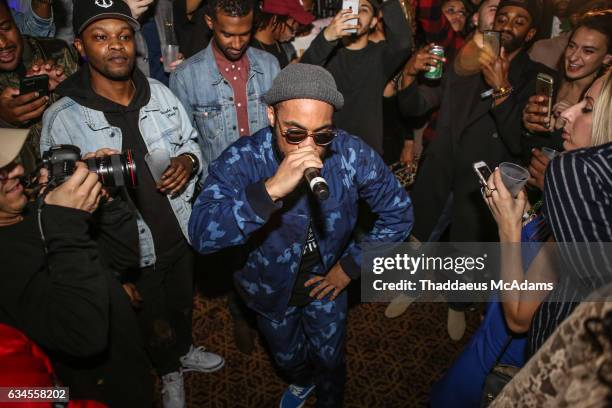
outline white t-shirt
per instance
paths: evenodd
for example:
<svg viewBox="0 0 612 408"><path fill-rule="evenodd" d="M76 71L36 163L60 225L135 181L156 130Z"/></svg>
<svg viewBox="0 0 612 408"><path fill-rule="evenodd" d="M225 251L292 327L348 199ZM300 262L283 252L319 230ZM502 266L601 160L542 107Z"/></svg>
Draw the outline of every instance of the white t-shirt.
<svg viewBox="0 0 612 408"><path fill-rule="evenodd" d="M331 23L332 19L330 16L330 18L320 19L313 22L313 27L311 31L308 35L304 36L296 37L291 44L293 45L297 53L297 57L301 57L308 48L317 35Z"/></svg>

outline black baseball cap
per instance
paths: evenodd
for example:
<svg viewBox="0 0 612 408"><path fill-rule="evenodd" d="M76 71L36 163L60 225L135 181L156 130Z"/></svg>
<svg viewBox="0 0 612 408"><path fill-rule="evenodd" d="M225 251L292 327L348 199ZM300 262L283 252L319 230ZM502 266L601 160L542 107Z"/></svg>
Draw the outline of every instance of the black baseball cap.
<svg viewBox="0 0 612 408"><path fill-rule="evenodd" d="M86 27L95 21L110 18L123 20L127 22L136 30L140 30L140 25L137 20L133 18L129 7L123 0L78 0L74 2L73 11L73 28L75 36L79 36Z"/></svg>
<svg viewBox="0 0 612 408"><path fill-rule="evenodd" d="M530 14L532 21L531 28L538 28L540 23L541 15L541 10L539 4L537 0L501 0L498 6L498 11L507 6L513 6L522 8Z"/></svg>

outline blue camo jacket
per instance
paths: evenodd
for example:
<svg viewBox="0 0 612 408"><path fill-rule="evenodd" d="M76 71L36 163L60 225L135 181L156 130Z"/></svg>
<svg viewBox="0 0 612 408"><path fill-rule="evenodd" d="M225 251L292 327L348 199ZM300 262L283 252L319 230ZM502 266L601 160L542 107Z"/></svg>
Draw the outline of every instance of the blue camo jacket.
<svg viewBox="0 0 612 408"><path fill-rule="evenodd" d="M189 223L190 240L195 249L203 254L216 252L225 248L242 246L247 253L246 260L234 276L238 288L249 307L273 321L283 320L299 269L303 247L310 225L316 238L324 274L339 262L347 274L354 279L360 277L361 247L352 239L358 217L358 199L364 199L378 218L372 229L360 242L367 243L402 242L409 234L413 224L412 204L407 194L376 152L358 138L342 131L328 147L321 174L329 184L330 197L322 202L315 201L310 194L304 193L290 205L281 201L273 202L265 189L264 181L276 174L280 160L274 149L272 131L268 126L250 137L241 138L224 151L219 158L211 163L208 177L194 206Z"/></svg>

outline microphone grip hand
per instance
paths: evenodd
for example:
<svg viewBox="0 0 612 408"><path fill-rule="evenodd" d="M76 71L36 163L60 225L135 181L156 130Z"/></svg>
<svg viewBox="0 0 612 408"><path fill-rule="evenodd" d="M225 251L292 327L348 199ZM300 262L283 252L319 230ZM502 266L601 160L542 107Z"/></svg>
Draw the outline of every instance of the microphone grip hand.
<svg viewBox="0 0 612 408"><path fill-rule="evenodd" d="M318 154L314 148L310 147L305 147L289 152L279 166L275 174L265 182L265 186L270 198L274 201L279 200L291 193L303 181L306 170L311 168L318 169L322 168L323 164Z"/></svg>

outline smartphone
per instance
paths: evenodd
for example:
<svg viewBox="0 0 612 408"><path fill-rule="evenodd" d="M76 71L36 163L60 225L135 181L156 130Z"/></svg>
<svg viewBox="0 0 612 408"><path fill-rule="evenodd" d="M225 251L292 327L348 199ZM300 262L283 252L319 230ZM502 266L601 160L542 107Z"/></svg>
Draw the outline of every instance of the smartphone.
<svg viewBox="0 0 612 408"><path fill-rule="evenodd" d="M48 95L49 83L49 79L48 75L39 75L35 76L27 77L21 79L20 84L20 95L27 94L33 92L38 92L40 96L44 96Z"/></svg>
<svg viewBox="0 0 612 408"><path fill-rule="evenodd" d="M354 15L359 13L359 0L343 0L342 7L343 11L345 9L351 9ZM357 25L358 23L358 18L354 18L354 19L347 20L347 23L350 24ZM357 31L356 27L352 29L348 29L344 31L353 34L355 34Z"/></svg>
<svg viewBox="0 0 612 408"><path fill-rule="evenodd" d="M548 101L546 106L548 107L548 114L547 112L548 123L547 128L550 124L550 121L552 113L553 88L554 86L554 78L547 74L543 73L538 73L536 80L536 95L539 95L548 97Z"/></svg>
<svg viewBox="0 0 612 408"><path fill-rule="evenodd" d="M492 173L492 172L488 166L484 161L480 161L473 164L473 168L483 186L487 186L487 182Z"/></svg>
<svg viewBox="0 0 612 408"><path fill-rule="evenodd" d="M501 51L501 33L497 31L488 30L483 32L483 43L484 47L489 49L494 56L499 56Z"/></svg>

